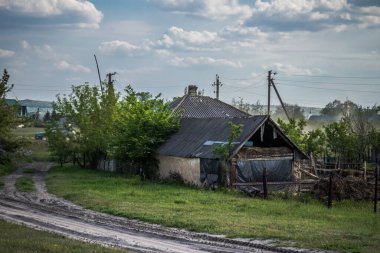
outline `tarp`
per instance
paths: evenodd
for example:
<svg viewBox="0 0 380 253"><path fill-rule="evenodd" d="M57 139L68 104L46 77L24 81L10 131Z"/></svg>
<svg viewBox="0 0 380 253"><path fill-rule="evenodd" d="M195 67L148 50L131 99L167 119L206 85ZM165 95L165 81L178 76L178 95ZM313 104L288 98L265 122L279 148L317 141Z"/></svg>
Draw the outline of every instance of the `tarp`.
<svg viewBox="0 0 380 253"><path fill-rule="evenodd" d="M263 178L263 174L264 168L266 168L267 174L267 181L277 182L288 181L292 181L292 159L282 159L280 160L238 160L237 165L238 177L237 179L238 183L262 182ZM269 189L274 190L284 188L283 186L270 186ZM255 187L258 191L262 189L262 187ZM248 188L246 187L239 187L242 188Z"/></svg>
<svg viewBox="0 0 380 253"><path fill-rule="evenodd" d="M200 180L203 184L204 181L207 181L207 185L216 185L218 181L218 176L219 160L213 159L201 158L200 161Z"/></svg>

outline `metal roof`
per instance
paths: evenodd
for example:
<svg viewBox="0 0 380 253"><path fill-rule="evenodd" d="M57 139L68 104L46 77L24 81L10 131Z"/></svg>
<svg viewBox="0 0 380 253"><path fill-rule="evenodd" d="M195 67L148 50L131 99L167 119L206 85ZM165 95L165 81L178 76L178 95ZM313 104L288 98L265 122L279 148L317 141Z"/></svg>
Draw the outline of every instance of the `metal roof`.
<svg viewBox="0 0 380 253"><path fill-rule="evenodd" d="M249 114L238 109L228 104L216 99L207 96L203 96L191 95L188 94L183 97L176 100L170 106L175 112L180 113L182 118L236 118L249 117Z"/></svg>
<svg viewBox="0 0 380 253"><path fill-rule="evenodd" d="M218 157L213 153L214 145L208 145L211 143L215 143L226 142L230 133L230 129L227 122L231 121L236 124L243 124L243 129L241 134L235 142L240 143L246 139L249 135L263 124L266 120L268 116L253 116L248 118L185 118L181 119L181 126L178 132L171 136L168 141L163 144L158 150L158 154L162 155L184 157L214 158Z"/></svg>
<svg viewBox="0 0 380 253"><path fill-rule="evenodd" d="M282 131L267 115L259 115L246 118L181 118L180 129L167 140L156 152L161 155L191 158L204 158L215 159L219 157L214 153L215 144L222 143L226 143L230 132L228 122L232 122L235 124L242 124L243 126L242 132L238 138L234 142L235 145L233 153L236 153L252 135L258 131L262 125L266 122L274 127L279 135L284 139L297 154L297 160L308 158Z"/></svg>

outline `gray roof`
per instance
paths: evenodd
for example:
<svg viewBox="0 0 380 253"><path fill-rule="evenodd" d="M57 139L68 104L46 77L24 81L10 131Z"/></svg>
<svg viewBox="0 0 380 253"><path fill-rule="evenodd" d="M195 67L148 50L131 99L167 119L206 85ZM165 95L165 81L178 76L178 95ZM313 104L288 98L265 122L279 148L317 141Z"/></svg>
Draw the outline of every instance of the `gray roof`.
<svg viewBox="0 0 380 253"><path fill-rule="evenodd" d="M308 157L292 142L282 132L271 119L266 116L261 115L259 116L253 116L246 118L182 118L179 131L171 136L156 152L161 155L191 158L207 158L214 159L219 157L214 154L214 149L215 145L209 145L211 144L221 142L226 142L230 132L228 122L231 121L235 124L243 124L242 134L236 139L235 151L240 149L242 143L249 139L266 121L270 121L277 128L278 132L302 158Z"/></svg>
<svg viewBox="0 0 380 253"><path fill-rule="evenodd" d="M208 141L219 142L226 142L230 132L228 122L231 121L236 124L243 124L243 130L241 136L235 141L239 142L243 141L248 135L263 124L267 117L265 116L254 116L249 118L185 118L181 119L181 126L178 132L171 136L169 140L158 149L158 153L161 155L184 157L217 158L213 152L214 146L212 145L203 145Z"/></svg>
<svg viewBox="0 0 380 253"><path fill-rule="evenodd" d="M170 107L172 109L176 112L181 113L181 118L236 118L249 117L249 114L221 101L207 96L203 96L191 95L188 94L178 99L171 104Z"/></svg>

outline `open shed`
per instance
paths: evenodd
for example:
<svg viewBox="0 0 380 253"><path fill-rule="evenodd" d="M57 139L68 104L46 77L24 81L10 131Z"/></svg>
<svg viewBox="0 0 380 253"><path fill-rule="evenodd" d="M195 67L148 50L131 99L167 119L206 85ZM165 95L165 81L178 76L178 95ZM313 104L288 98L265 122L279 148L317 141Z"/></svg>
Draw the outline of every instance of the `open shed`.
<svg viewBox="0 0 380 253"><path fill-rule="evenodd" d="M291 181L295 180L297 176L295 170L296 162L308 158L281 130L268 116L251 116L242 118L183 118L181 121L181 126L178 132L173 135L158 149L159 171L161 178L168 178L172 173L179 173L186 182L199 186L216 183L219 178L220 162L218 157L214 151L216 145L226 143L230 132L228 122L232 122L243 126L242 132L239 137L235 140L230 160L236 161L236 166L231 166L229 177L231 185L234 183L256 182L262 179L262 172L265 167L267 169L268 181Z"/></svg>

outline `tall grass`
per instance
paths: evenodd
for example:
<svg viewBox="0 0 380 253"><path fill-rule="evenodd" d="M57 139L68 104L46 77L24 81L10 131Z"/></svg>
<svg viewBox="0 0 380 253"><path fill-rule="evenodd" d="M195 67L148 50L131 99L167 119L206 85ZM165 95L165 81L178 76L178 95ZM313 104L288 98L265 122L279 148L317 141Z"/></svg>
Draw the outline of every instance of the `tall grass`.
<svg viewBox="0 0 380 253"><path fill-rule="evenodd" d="M225 190L214 191L201 189L195 189L187 186L154 182L141 182L139 178L126 178L113 174L91 170L85 170L72 166L56 167L49 173L47 184L49 191L68 199L87 208L108 213L173 227L182 228L195 231L226 235L230 237L267 238L282 240L282 244L290 241L305 247L328 249L352 252L376 252L380 247L380 215L371 213L371 203L346 201L334 203L334 207L330 210L323 204L311 198L306 197L272 197L268 200L250 198L238 192Z"/></svg>

